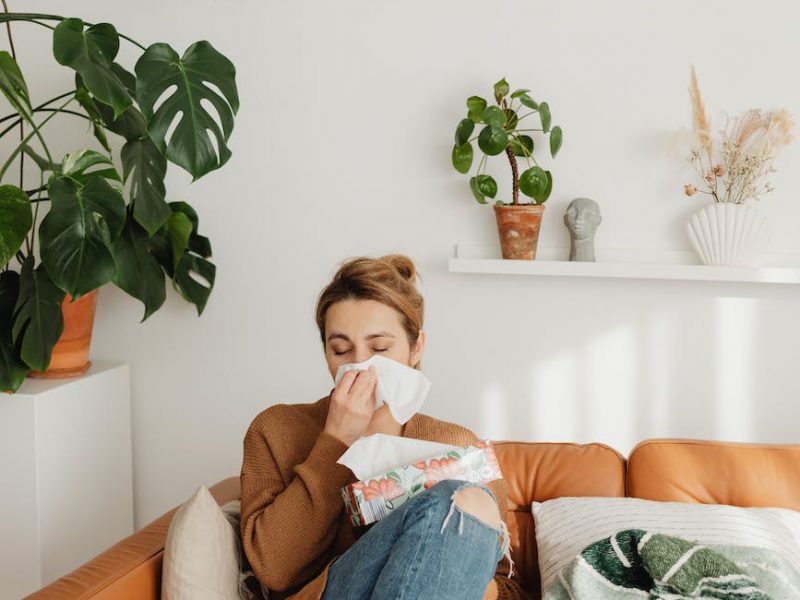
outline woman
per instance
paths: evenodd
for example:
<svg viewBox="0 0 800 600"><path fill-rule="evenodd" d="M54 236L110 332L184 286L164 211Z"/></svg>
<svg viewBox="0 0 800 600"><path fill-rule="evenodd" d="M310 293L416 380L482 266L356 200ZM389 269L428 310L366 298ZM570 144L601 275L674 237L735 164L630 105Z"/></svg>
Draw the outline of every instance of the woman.
<svg viewBox="0 0 800 600"><path fill-rule="evenodd" d="M245 435L241 483L241 525L244 549L257 577L270 592L270 599L331 600L378 598L486 599L526 598L512 569L505 513L506 491L502 479L484 485L452 480L443 481L409 500L380 521L365 527L353 527L345 512L340 488L357 480L353 472L336 461L357 438L377 432L464 446L478 439L476 435L464 427L418 413L404 424L396 422L385 404L375 410L376 375L373 369L347 372L329 395L311 404L275 404L256 416ZM399 254L376 259L358 258L343 264L317 301L316 318L328 367L333 378L340 364L362 362L376 353L418 369L424 348L423 299L415 286L416 270L411 259Z"/></svg>

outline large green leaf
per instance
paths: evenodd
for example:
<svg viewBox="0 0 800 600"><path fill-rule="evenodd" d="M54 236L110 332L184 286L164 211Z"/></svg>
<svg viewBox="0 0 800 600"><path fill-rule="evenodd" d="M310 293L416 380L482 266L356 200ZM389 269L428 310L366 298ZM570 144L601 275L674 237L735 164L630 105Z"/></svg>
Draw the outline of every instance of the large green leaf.
<svg viewBox="0 0 800 600"><path fill-rule="evenodd" d="M563 139L563 133L561 127L557 126L553 127L550 133L550 145L551 155L554 159L560 149L562 145Z"/></svg>
<svg viewBox="0 0 800 600"><path fill-rule="evenodd" d="M508 133L500 126L487 125L479 135L478 142L479 146L483 152L489 155L496 155L501 153L505 148L508 141Z"/></svg>
<svg viewBox="0 0 800 600"><path fill-rule="evenodd" d="M506 115L501 109L496 106L489 106L482 112L481 119L485 124L499 127L504 125L506 122Z"/></svg>
<svg viewBox="0 0 800 600"><path fill-rule="evenodd" d="M121 193L122 188L122 180L111 159L95 150L86 149L68 154L63 158L61 169L61 175L71 178L81 186L86 185L90 178L96 176L103 177L112 188Z"/></svg>
<svg viewBox="0 0 800 600"><path fill-rule="evenodd" d="M165 300L166 294L164 271L152 253L150 241L147 233L134 219L128 218L122 233L114 243L114 255L116 263L116 273L113 280L115 284L130 295L143 303L145 310L142 322L162 306Z"/></svg>
<svg viewBox="0 0 800 600"><path fill-rule="evenodd" d="M196 212L185 202L173 202L168 204L173 212L181 213L187 217L193 226L187 246L176 260L173 252L181 246L182 240L176 238L185 235L181 228L165 226L153 240L154 246L154 254L173 281L173 287L188 301L196 305L198 315L202 314L214 285L216 270L215 265L206 259L211 257L211 246L208 238L198 235L198 218ZM178 219L177 224L183 220Z"/></svg>
<svg viewBox="0 0 800 600"><path fill-rule="evenodd" d="M19 113L21 117L30 122L32 115L32 110L27 86L23 76L17 64L12 55L5 51L0 51L0 91L6 98L14 109Z"/></svg>
<svg viewBox="0 0 800 600"><path fill-rule="evenodd" d="M171 253L173 257L173 269L177 267L183 257L184 253L189 247L189 242L194 229L193 223L185 213L178 211L171 214L167 222L168 237L170 241L171 249Z"/></svg>
<svg viewBox="0 0 800 600"><path fill-rule="evenodd" d="M510 141L513 153L517 156L528 157L532 156L534 148L534 141L530 136L524 135L518 135L513 137Z"/></svg>
<svg viewBox="0 0 800 600"><path fill-rule="evenodd" d="M0 391L8 392L18 390L30 368L21 360L19 344L14 344L12 335L14 309L19 296L20 279L18 273L9 270L0 273Z"/></svg>
<svg viewBox="0 0 800 600"><path fill-rule="evenodd" d="M482 204L487 204L486 197L495 198L497 191L497 185L495 180L491 176L484 174L470 178L470 187L477 201Z"/></svg>
<svg viewBox="0 0 800 600"><path fill-rule="evenodd" d="M131 96L113 67L114 61L119 48L119 37L113 25L106 23L95 24L87 28L82 20L74 18L64 20L56 26L53 36L53 55L59 63L70 67L79 73L86 87L95 98L113 108L115 118L122 114L132 102Z"/></svg>
<svg viewBox="0 0 800 600"><path fill-rule="evenodd" d="M521 174L519 178L519 189L526 195L533 198L541 197L545 193L548 183L547 173L541 167L535 166L528 169Z"/></svg>
<svg viewBox="0 0 800 600"><path fill-rule="evenodd" d="M502 98L508 94L510 88L508 83L506 82L505 78L501 79L501 80L494 84L494 92L495 98L498 104L501 102Z"/></svg>
<svg viewBox="0 0 800 600"><path fill-rule="evenodd" d="M111 151L106 134L106 128L104 120L98 108L98 105L84 84L80 75L76 73L76 85L75 98L84 110L92 123L93 134L107 152ZM112 115L114 111L108 107L106 107Z"/></svg>
<svg viewBox="0 0 800 600"><path fill-rule="evenodd" d="M550 130L551 122L551 113L547 102L540 103L538 108L543 130L544 132L548 132Z"/></svg>
<svg viewBox="0 0 800 600"><path fill-rule="evenodd" d="M472 96L467 99L466 103L468 110L468 117L475 123L480 122L482 113L487 106L486 100L478 96Z"/></svg>
<svg viewBox="0 0 800 600"><path fill-rule="evenodd" d="M0 186L0 265L5 265L14 256L21 246L32 226L32 213L30 200L23 190L13 185L8 184Z"/></svg>
<svg viewBox="0 0 800 600"><path fill-rule="evenodd" d="M467 142L460 146L457 145L453 147L451 159L454 167L459 173L467 173L471 167L474 154L471 142Z"/></svg>
<svg viewBox="0 0 800 600"><path fill-rule="evenodd" d="M235 79L235 67L225 56L218 52L206 40L192 44L181 58L169 45L161 43L151 45L135 64L138 103L148 121L149 132L153 140L170 161L184 168L196 179L226 163L231 154L226 144L233 129L234 115L238 110L239 102ZM222 128L202 104L203 99L212 105ZM178 121L168 140L168 131L177 117Z"/></svg>
<svg viewBox="0 0 800 600"><path fill-rule="evenodd" d="M166 191L164 183L167 167L166 159L150 137L145 135L141 138L129 141L123 146L121 152L124 180L131 180L130 194L135 220L145 228L149 235L155 234L170 217L171 212L165 200Z"/></svg>
<svg viewBox="0 0 800 600"><path fill-rule="evenodd" d="M82 187L72 179L67 177L54 178L49 184L50 210L40 226L41 255L43 263L58 286L77 298L103 285L113 278L115 271L112 245L123 229L126 212L122 195L100 176L95 175L89 178L86 185Z"/></svg>
<svg viewBox="0 0 800 600"><path fill-rule="evenodd" d="M61 306L65 296L64 292L56 286L43 265L35 269L33 256L29 256L25 261L21 270L19 296L14 313L13 338L15 343L20 345L21 359L32 368L41 371L46 370L49 364L53 347L63 332L63 316Z"/></svg>
<svg viewBox="0 0 800 600"><path fill-rule="evenodd" d="M527 93L522 93L519 97L520 102L525 106L535 111L539 109L539 104L534 101Z"/></svg>
<svg viewBox="0 0 800 600"><path fill-rule="evenodd" d="M465 144L474 130L475 124L471 119L463 119L457 127L455 135L455 144L458 146Z"/></svg>

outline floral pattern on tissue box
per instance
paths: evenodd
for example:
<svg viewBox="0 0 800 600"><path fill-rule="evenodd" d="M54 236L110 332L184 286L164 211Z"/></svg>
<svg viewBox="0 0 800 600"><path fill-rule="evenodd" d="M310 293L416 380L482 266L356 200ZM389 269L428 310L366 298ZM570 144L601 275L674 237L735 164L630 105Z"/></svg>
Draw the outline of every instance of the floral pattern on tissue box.
<svg viewBox="0 0 800 600"><path fill-rule="evenodd" d="M442 480L451 479L482 483L487 483L503 477L491 441L487 440L479 440L468 446L454 449L444 454L436 455L412 464L397 468L351 484L341 489L346 509L354 526L370 524L383 518L408 500Z"/></svg>

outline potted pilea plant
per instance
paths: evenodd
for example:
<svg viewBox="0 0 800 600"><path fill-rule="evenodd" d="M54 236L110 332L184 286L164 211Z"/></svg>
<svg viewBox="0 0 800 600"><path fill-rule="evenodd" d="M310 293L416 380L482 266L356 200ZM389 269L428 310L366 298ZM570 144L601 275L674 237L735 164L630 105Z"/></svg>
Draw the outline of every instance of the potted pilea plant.
<svg viewBox="0 0 800 600"><path fill-rule="evenodd" d="M498 187L494 178L486 173L487 157L505 153L510 164L512 177L512 202L495 201L494 205L503 259L534 259L544 204L551 194L553 182L552 174L540 166L534 156L535 150L534 138L528 133L535 132L549 136L550 155L554 159L562 145L563 133L559 126L552 127L549 103L534 101L527 89L518 89L509 95L510 87L504 78L494 85L494 105L490 106L484 98L473 95L466 100L467 116L459 122L455 134L455 144L452 151L452 164L459 173L467 174L473 165L474 151L472 142L477 140L478 146L483 155L474 174L468 182L476 200L483 205L496 198ZM538 114L541 127L526 127L526 118ZM517 157L524 159L528 168L519 175ZM519 203L519 191L529 198L529 202ZM480 132L471 138L477 126L481 127ZM519 113L527 109L524 115Z"/></svg>
<svg viewBox="0 0 800 600"><path fill-rule="evenodd" d="M59 64L75 72L74 87L44 102L33 102L16 58L9 29L10 52L0 51L0 89L12 111L0 119L0 139L19 130L19 143L0 160L0 298L0 389L15 391L30 371L42 373L57 363L57 374L74 374L85 370L97 288L111 282L144 304L144 321L165 302L167 277L175 289L202 314L215 280L210 241L199 233L197 212L186 202L168 202L164 181L169 161L187 170L195 180L224 165L232 154L227 145L239 104L234 65L205 40L191 45L181 56L165 42L146 46L120 33L109 23L90 24L76 18L30 13L0 13L0 23L22 21L52 30L52 55ZM54 155L45 138L46 127L55 117L84 119L91 128L99 149L80 148L62 157ZM121 38L141 50L132 73L116 61ZM74 315L86 318L77 324L63 321ZM24 164L26 160L36 166L34 178ZM65 343L63 357L53 347Z"/></svg>

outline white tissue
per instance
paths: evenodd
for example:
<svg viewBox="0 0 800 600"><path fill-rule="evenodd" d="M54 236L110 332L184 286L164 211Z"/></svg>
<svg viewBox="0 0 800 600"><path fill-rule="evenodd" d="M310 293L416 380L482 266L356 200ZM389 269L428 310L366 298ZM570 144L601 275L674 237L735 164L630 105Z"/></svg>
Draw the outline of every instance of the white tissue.
<svg viewBox="0 0 800 600"><path fill-rule="evenodd" d="M377 377L376 396L376 409L386 403L392 415L398 423L404 424L420 409L429 391L431 384L430 380L419 370L409 367L397 361L376 354L367 360L359 363L350 363L340 366L334 379L337 385L345 373L352 370L365 370L374 364Z"/></svg>
<svg viewBox="0 0 800 600"><path fill-rule="evenodd" d="M378 433L358 438L336 461L350 468L359 480L365 480L395 468L401 467L440 454L444 454L459 447L441 443Z"/></svg>

